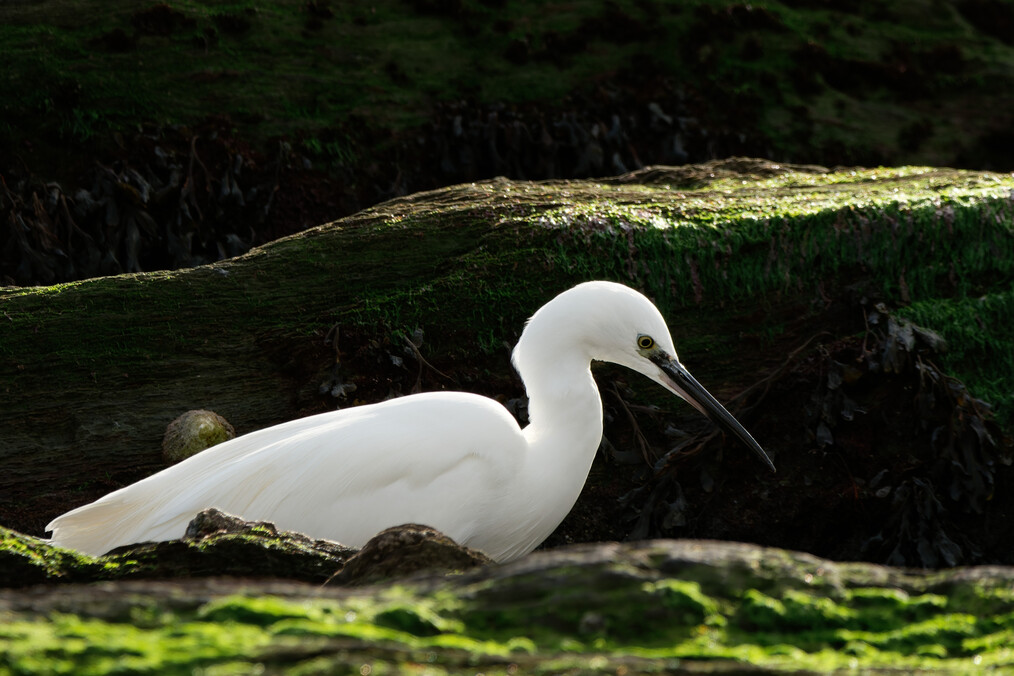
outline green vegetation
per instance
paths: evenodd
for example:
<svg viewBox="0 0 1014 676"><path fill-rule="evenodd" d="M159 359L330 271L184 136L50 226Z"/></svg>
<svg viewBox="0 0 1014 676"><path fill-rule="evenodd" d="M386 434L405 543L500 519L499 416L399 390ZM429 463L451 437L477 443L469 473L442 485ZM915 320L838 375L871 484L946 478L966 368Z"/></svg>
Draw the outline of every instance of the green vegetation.
<svg viewBox="0 0 1014 676"><path fill-rule="evenodd" d="M5 584L12 584L18 582L20 586L42 583L56 579L86 579L94 575L113 577L121 564L112 562L99 562L94 558L69 550L55 548L42 541L25 536L0 526L0 559L6 577Z"/></svg>
<svg viewBox="0 0 1014 676"><path fill-rule="evenodd" d="M242 532L218 531L173 542L140 544L127 550L98 557L52 546L47 542L0 526L0 584L4 588L20 588L40 584L87 583L131 579L201 578L209 575L263 577L276 576L319 584L325 581L341 567L352 551L332 543L320 543L294 533L279 533L272 527L252 527Z"/></svg>
<svg viewBox="0 0 1014 676"><path fill-rule="evenodd" d="M75 589L57 612L26 611L0 606L0 674L102 674L114 669L125 673L180 674L200 669L205 673L346 673L368 663L373 673L393 673L408 668L434 673L568 672L580 666L582 673L613 673L622 664L645 672L705 660L720 672L746 664L771 671L873 669L962 672L1014 667L1014 595L1002 578L890 573L864 564L839 565L805 556L736 546L690 543L618 548L609 558L581 560L534 574L524 566L498 568L421 587L411 584L351 593L290 586L281 595L253 595L239 586L206 597L179 589L172 604L159 603L154 590L136 586L122 602L82 606L84 588ZM666 577L655 566L667 561L670 549L680 553L680 578ZM646 566L646 553L657 563Z"/></svg>
<svg viewBox="0 0 1014 676"><path fill-rule="evenodd" d="M1011 234L1013 180L1004 175L913 167L818 174L784 171L771 178L721 178L692 187L575 183L564 186L499 181L453 188L445 195L386 204L327 227L272 243L241 258L189 271L163 272L3 291L12 328L35 326L54 311L53 294L83 310L79 322L95 322L95 312L119 315L143 305L164 321L135 326L119 346L91 344L83 325L55 338L48 350L84 360L112 350L121 365L131 362L130 350L146 346L135 358L150 359L153 345L165 352L193 350L205 339L198 333L179 333L168 318L212 312L226 297L243 321L242 333L269 331L312 333L338 320L359 324L379 323L396 328L429 324L438 310L445 333L499 327L482 342L489 350L516 332L526 316L552 293L532 286L525 276L539 269L565 282L590 278L633 280L669 312L706 303L744 300L805 290L819 283L834 287L861 280L877 295L899 304L999 292L1014 278L1014 238ZM277 279L297 280L328 275L364 283L335 290L322 304L309 297L262 312L278 294ZM17 353L16 341L0 344L10 357ZM74 335L80 340L67 344L64 335ZM270 267L269 276L255 272Z"/></svg>
<svg viewBox="0 0 1014 676"><path fill-rule="evenodd" d="M1014 412L1014 391L1011 386L1014 369L1014 338L1009 329L1014 312L1014 288L976 296L916 302L902 309L902 314L917 324L934 328L948 341L948 351L943 355L941 367L960 375L973 387L973 391L992 405L1002 420L1010 421Z"/></svg>

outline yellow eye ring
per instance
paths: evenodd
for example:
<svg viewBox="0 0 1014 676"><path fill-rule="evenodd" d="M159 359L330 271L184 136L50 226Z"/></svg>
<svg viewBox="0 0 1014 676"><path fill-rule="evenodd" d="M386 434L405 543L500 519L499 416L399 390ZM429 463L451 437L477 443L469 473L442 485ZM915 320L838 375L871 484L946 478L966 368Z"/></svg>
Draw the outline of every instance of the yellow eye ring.
<svg viewBox="0 0 1014 676"><path fill-rule="evenodd" d="M642 335L638 337L637 342L639 348L645 350L649 350L655 346L655 342L653 338L647 335Z"/></svg>

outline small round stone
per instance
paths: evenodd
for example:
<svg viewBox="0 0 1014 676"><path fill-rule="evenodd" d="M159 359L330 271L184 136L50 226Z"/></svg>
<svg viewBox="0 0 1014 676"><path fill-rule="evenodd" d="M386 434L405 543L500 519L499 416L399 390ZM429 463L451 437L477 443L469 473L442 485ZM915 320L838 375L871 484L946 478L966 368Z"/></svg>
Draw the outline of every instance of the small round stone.
<svg viewBox="0 0 1014 676"><path fill-rule="evenodd" d="M235 437L235 431L232 425L218 414L207 410L191 410L178 417L167 426L162 444L163 456L169 463L177 463L210 447Z"/></svg>

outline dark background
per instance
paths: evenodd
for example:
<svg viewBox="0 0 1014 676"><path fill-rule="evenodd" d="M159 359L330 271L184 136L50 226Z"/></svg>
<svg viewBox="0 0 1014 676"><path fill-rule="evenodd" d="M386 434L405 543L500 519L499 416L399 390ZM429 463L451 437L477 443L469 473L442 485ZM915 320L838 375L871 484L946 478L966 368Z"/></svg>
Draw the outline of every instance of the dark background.
<svg viewBox="0 0 1014 676"><path fill-rule="evenodd" d="M184 2L155 4L15 0L0 4L0 55L6 67L0 113L0 284L43 284L119 272L181 267L226 258L269 240L339 218L386 199L439 186L499 176L535 180L609 176L655 164L684 164L737 155L824 165L928 165L1006 171L1014 170L1014 4L997 0L884 0L859 3L818 0L764 2L621 0L576 2L387 0L379 2Z"/></svg>

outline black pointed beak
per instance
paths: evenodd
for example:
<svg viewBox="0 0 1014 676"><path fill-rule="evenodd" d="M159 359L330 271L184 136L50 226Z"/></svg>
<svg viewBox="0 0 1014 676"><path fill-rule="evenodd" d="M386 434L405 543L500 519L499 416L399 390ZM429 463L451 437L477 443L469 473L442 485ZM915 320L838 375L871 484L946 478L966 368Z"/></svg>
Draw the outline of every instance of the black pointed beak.
<svg viewBox="0 0 1014 676"><path fill-rule="evenodd" d="M776 469L772 461L755 439L749 433L677 360L661 352L649 358L661 369L663 382L669 389L692 405L722 428L738 437L775 473Z"/></svg>

